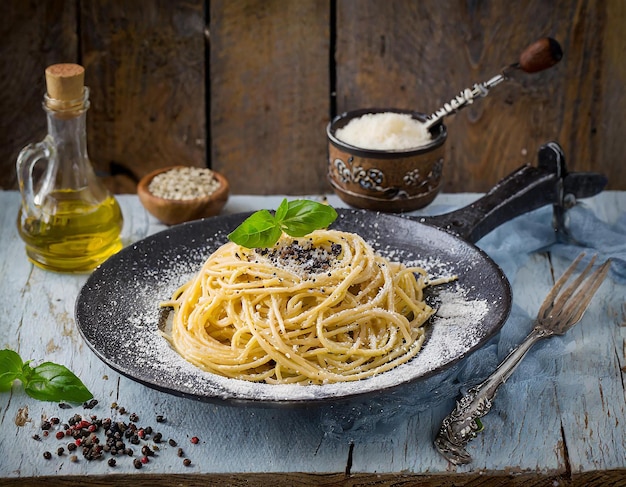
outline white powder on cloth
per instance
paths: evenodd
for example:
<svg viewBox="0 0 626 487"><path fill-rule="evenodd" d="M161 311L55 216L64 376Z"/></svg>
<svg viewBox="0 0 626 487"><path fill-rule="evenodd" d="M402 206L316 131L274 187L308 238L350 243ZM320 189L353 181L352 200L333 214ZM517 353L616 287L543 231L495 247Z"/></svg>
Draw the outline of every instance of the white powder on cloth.
<svg viewBox="0 0 626 487"><path fill-rule="evenodd" d="M343 127L336 130L335 136L340 140L353 146L365 149L380 150L404 150L417 148L427 144L432 141L432 136L423 123L408 114L389 112L366 114L352 120Z"/></svg>

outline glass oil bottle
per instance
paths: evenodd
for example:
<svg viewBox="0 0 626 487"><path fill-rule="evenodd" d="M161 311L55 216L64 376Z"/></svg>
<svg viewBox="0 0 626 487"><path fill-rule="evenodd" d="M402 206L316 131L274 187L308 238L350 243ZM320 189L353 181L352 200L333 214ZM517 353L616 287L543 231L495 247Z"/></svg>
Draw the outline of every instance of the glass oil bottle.
<svg viewBox="0 0 626 487"><path fill-rule="evenodd" d="M122 214L118 203L96 175L88 157L86 138L86 114L89 107L89 89L84 86L84 68L76 64L55 64L46 69L46 83L47 91L44 96L43 107L47 115L47 136L40 142L27 145L18 156L16 166L21 198L21 204L17 221L18 231L25 244L27 257L34 264L47 270L62 272L89 272L123 247L120 236L123 223Z"/></svg>

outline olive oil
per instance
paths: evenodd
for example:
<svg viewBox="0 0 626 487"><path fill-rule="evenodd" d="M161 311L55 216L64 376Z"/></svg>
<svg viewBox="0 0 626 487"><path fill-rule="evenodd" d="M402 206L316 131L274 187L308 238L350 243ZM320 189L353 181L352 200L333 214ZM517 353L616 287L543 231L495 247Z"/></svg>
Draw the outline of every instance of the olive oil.
<svg viewBox="0 0 626 487"><path fill-rule="evenodd" d="M47 195L42 205L40 214L36 218L28 215L21 209L18 215L18 227L20 235L25 242L27 256L31 262L44 269L62 272L88 272L122 248L120 236L123 220L119 205L113 197L109 196L100 203L90 202L82 191L60 190Z"/></svg>
<svg viewBox="0 0 626 487"><path fill-rule="evenodd" d="M16 166L22 202L17 219L18 232L25 243L26 255L31 262L44 269L61 272L89 272L122 248L120 236L123 223L120 207L114 197L96 175L87 153L86 114L89 107L89 90L84 84L84 67L74 64L55 64L46 69L46 88L43 106L47 116L48 134L42 141L27 145L18 155Z"/></svg>

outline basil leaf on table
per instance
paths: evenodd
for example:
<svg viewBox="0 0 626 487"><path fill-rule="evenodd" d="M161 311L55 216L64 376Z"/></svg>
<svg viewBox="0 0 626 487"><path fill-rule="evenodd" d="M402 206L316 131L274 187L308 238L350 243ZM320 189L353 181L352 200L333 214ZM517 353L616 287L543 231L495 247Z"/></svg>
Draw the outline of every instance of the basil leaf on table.
<svg viewBox="0 0 626 487"><path fill-rule="evenodd" d="M24 365L20 356L12 350L5 349L7 350L0 350L0 391L5 391L10 389L14 380L19 378L22 374L22 370Z"/></svg>
<svg viewBox="0 0 626 487"><path fill-rule="evenodd" d="M93 395L76 375L65 366L49 362L45 362L33 368L29 362L23 362L22 358L14 351L7 349L0 351L0 390L9 390L14 380L21 380L24 390L29 396L37 400L58 402L58 401L81 402L91 399Z"/></svg>
<svg viewBox="0 0 626 487"><path fill-rule="evenodd" d="M93 396L77 376L64 366L50 362L45 362L32 369L28 382L24 387L26 393L33 398L44 401L58 401L63 400L71 402L83 402L92 398Z"/></svg>
<svg viewBox="0 0 626 487"><path fill-rule="evenodd" d="M265 248L273 246L279 239L283 232L292 237L302 237L318 229L325 228L331 224L337 217L337 213L331 206L309 200L295 200L288 202L285 198L273 215L267 210L260 210L251 215L231 233L227 236L230 240L244 247L251 248Z"/></svg>

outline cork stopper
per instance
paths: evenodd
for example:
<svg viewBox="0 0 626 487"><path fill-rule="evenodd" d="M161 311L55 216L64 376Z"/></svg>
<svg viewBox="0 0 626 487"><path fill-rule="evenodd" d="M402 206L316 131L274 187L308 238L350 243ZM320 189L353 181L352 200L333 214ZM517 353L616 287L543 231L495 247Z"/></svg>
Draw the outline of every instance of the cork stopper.
<svg viewBox="0 0 626 487"><path fill-rule="evenodd" d="M51 108L58 109L68 109L75 108L83 104L84 92L84 68L78 64L64 63L49 66L45 72L47 92L46 104Z"/></svg>

